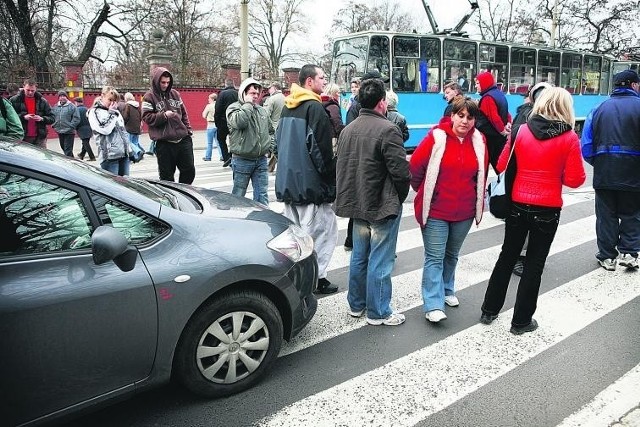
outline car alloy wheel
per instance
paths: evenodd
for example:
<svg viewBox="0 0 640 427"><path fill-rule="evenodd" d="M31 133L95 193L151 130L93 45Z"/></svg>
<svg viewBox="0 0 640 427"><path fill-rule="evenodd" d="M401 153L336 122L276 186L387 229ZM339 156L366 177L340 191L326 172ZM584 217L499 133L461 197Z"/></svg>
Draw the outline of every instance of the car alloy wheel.
<svg viewBox="0 0 640 427"><path fill-rule="evenodd" d="M247 389L261 379L275 360L281 348L283 339L283 326L280 314L274 303L262 294L252 291L238 291L217 296L210 302L196 312L183 331L174 362L174 376L192 392L207 397L218 397L233 394Z"/></svg>

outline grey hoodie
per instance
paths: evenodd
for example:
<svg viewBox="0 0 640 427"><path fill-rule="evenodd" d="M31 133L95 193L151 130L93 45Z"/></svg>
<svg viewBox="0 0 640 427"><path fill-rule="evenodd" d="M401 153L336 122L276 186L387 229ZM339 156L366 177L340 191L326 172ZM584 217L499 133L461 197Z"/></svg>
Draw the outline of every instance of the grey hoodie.
<svg viewBox="0 0 640 427"><path fill-rule="evenodd" d="M226 111L226 116L230 133L229 136L229 151L234 155L245 158L252 159L256 159L268 153L272 148L273 140L272 136L274 132L268 113L263 107L244 101L244 92L247 87L252 84L259 85L257 81L251 78L247 78L241 83L238 92L238 101L231 104Z"/></svg>

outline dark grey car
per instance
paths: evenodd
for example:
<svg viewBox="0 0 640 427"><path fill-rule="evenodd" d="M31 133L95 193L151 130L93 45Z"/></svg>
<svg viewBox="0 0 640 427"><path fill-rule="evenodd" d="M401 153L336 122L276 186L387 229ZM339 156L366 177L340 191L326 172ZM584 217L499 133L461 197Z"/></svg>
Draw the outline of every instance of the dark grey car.
<svg viewBox="0 0 640 427"><path fill-rule="evenodd" d="M52 152L0 139L0 414L2 426L49 420L174 378L199 395L217 397L245 390L265 375L277 356L283 340L292 338L310 321L318 305L312 293L317 283L317 265L312 239L287 219L243 197L171 183L147 181L116 176Z"/></svg>

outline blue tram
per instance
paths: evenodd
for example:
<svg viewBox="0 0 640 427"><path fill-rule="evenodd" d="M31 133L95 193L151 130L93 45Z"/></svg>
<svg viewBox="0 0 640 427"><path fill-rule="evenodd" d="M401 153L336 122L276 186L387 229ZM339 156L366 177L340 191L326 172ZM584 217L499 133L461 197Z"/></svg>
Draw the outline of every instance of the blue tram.
<svg viewBox="0 0 640 427"><path fill-rule="evenodd" d="M330 80L340 86L343 91L342 105L345 112L351 95L350 86L351 81L374 69L389 79L387 87L397 93L399 99L398 110L406 117L410 131L410 138L404 145L409 150L415 148L431 127L438 123L446 106L443 96L443 85L453 81L458 82L465 92L474 97L478 97L474 78L480 71L492 71L498 86L506 93L512 117L531 86L540 81L546 81L566 89L573 94L577 121L581 124L590 110L604 100L610 92L612 76L619 71L630 68L638 71L640 62L619 61L607 56L599 54L540 46L527 46L510 43L481 41L451 35L403 33L366 31L335 38L333 46Z"/></svg>

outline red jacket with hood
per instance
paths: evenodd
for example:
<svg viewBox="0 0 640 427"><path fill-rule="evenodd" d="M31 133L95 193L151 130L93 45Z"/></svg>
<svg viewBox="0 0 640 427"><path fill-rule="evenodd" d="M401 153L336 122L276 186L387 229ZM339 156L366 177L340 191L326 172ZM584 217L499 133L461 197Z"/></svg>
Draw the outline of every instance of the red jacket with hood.
<svg viewBox="0 0 640 427"><path fill-rule="evenodd" d="M164 67L157 67L152 72L151 80L152 84L151 90L145 93L142 102L142 119L148 126L149 132L149 136L153 141L162 140L177 143L187 136L192 134L192 130L185 106L178 91L172 89L173 83L173 78L170 72ZM169 74L170 81L166 91L160 90L160 80L163 73ZM166 114L167 110L177 113L168 118Z"/></svg>

